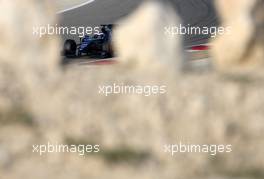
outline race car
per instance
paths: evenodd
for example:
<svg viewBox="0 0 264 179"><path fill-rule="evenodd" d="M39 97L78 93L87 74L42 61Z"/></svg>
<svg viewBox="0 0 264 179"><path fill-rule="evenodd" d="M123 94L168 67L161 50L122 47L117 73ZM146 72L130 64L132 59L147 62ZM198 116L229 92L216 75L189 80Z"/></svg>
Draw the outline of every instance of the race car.
<svg viewBox="0 0 264 179"><path fill-rule="evenodd" d="M108 58L113 56L112 43L112 26L114 25L102 25L101 28L101 33L90 36L86 35L85 37L80 39L80 43L78 45L75 40L69 39L66 40L64 44L63 53L64 56L70 58L85 56L91 56L89 55L95 56L99 56L102 58Z"/></svg>

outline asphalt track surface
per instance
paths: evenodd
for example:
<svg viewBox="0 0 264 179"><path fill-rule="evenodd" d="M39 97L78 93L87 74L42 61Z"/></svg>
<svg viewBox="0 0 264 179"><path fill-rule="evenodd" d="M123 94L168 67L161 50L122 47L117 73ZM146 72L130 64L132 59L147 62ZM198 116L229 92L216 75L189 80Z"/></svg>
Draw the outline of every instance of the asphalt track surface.
<svg viewBox="0 0 264 179"><path fill-rule="evenodd" d="M95 26L103 24L116 24L120 18L124 17L131 13L136 8L141 4L142 0L95 0L90 3L80 7L58 14L61 18L60 25L69 27L74 26L76 27L81 26ZM175 9L182 19L184 25L190 24L191 26L200 27L210 27L218 25L218 19L213 4L213 0L167 0L171 2ZM200 34L198 35L185 35L185 45L187 46L200 44L207 43L209 36ZM75 38L70 36L63 36L64 40L68 38Z"/></svg>

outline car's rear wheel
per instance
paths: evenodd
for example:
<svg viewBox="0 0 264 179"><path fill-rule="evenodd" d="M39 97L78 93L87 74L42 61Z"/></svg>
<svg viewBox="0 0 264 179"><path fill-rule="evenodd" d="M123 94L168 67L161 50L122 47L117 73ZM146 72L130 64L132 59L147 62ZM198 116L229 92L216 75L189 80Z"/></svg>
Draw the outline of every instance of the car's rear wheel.
<svg viewBox="0 0 264 179"><path fill-rule="evenodd" d="M68 57L72 57L76 55L77 45L75 41L70 39L69 39L65 41L64 46L64 56Z"/></svg>

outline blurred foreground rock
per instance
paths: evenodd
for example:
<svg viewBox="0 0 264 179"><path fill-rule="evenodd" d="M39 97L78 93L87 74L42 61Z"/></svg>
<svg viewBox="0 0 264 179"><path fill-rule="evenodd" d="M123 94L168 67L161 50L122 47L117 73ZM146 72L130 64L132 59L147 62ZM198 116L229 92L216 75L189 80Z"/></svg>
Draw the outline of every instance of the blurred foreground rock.
<svg viewBox="0 0 264 179"><path fill-rule="evenodd" d="M231 27L231 34L226 34L219 37L213 41L212 48L213 46L212 53L216 69L226 72L235 72L244 73L248 72L252 73L256 73L256 70L262 69L264 64L264 21L264 1L262 0L216 0L216 6L218 9L219 14L222 20L222 26Z"/></svg>
<svg viewBox="0 0 264 179"><path fill-rule="evenodd" d="M1 94L0 99L0 106L1 110L8 111L10 107L25 105L28 99L24 99L32 95L31 94L35 91L43 90L43 88L48 83L57 77L58 52L59 44L58 38L49 36L46 36L40 39L36 36L33 35L33 27L37 27L49 24L53 24L56 23L52 6L48 1L24 0L18 0L10 1L4 0L0 2L0 10L1 14L0 21L0 84L1 82L0 90Z"/></svg>
<svg viewBox="0 0 264 179"><path fill-rule="evenodd" d="M165 29L172 26L176 26L180 24L180 20L172 6L167 0L163 2L154 0L144 2L137 10L128 17L122 20L119 24L121 24L114 33L114 41L116 52L122 61L131 67L140 68L144 68L146 64L155 66L160 68L161 64L165 64L168 68L169 65L173 70L180 71L183 65L182 46L182 38L178 35L167 34Z"/></svg>
<svg viewBox="0 0 264 179"><path fill-rule="evenodd" d="M58 62L58 41L56 37L47 36L41 39L30 36L31 26L37 23L48 23L47 19L53 19L52 12L48 13L49 6L43 6L45 1L16 0L18 1L0 1L0 13L5 12L8 16L0 17L1 30L0 39L5 39L0 42L0 92L0 179L18 179L22 178L33 179L81 179L85 178L132 179L138 178L143 179L216 179L220 178L227 179L235 178L240 179L259 179L264 177L264 162L263 155L264 139L263 130L264 82L257 79L251 80L242 78L236 79L225 78L214 73L200 74L176 75L171 73L170 63L164 63L157 58L154 66L151 59L145 60L143 65L136 63L131 69L130 61L111 66L106 66L91 68L72 67L62 72ZM78 154L59 154L51 153L41 156L32 152L32 144L46 144L50 143L79 144L100 144L101 151L97 154L88 154L81 158ZM221 153L215 156L207 154L192 153L176 154L173 157L163 151L163 144L176 144L180 141L193 144L232 144L233 153ZM140 95L111 95L107 97L99 93L99 85L113 85L113 83L124 85L166 85L167 94L154 95L147 97ZM15 40L12 34L19 33L19 38ZM17 24L28 24L22 27ZM164 68L156 68L161 64Z"/></svg>

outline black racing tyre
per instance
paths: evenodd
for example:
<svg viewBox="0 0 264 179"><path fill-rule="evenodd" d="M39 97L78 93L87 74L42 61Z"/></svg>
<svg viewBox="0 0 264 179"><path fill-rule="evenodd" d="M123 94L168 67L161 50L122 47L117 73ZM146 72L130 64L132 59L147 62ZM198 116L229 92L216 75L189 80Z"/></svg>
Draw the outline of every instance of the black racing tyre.
<svg viewBox="0 0 264 179"><path fill-rule="evenodd" d="M102 51L105 52L107 58L109 58L113 57L113 53L112 46L109 42L105 42L107 43L104 43L102 47Z"/></svg>
<svg viewBox="0 0 264 179"><path fill-rule="evenodd" d="M65 41L64 46L64 51L63 49L64 53L64 56L68 57L72 57L76 55L77 45L75 41L70 39L69 39Z"/></svg>

